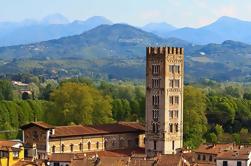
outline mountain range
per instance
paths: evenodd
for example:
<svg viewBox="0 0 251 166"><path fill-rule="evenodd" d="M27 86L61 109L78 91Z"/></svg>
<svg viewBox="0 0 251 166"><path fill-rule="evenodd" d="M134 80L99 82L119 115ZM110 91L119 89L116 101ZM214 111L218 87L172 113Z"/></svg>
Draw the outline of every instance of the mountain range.
<svg viewBox="0 0 251 166"><path fill-rule="evenodd" d="M196 45L192 43L176 38L172 38L164 39L152 33L146 32L138 28L125 24L115 24L111 25L101 25L81 34L32 44L4 47L0 47L0 74L25 72L32 73L37 75L50 76L56 73L56 76L68 77L71 76L88 75L94 77L99 77L119 79L145 79L145 46L172 46L185 48L185 61L186 81L189 82L207 78L220 81L250 81L251 69L250 61L251 59L251 45L239 42L229 40L219 44Z"/></svg>
<svg viewBox="0 0 251 166"><path fill-rule="evenodd" d="M91 29L103 24L113 24L110 20L100 16L95 16L88 19L84 21L76 20L70 23L67 18L62 15L58 14L54 14L45 17L41 21L29 20L25 20L21 22L17 23L11 22L0 22L0 46L9 46L22 44L26 44L60 38L73 35L80 34Z"/></svg>
<svg viewBox="0 0 251 166"><path fill-rule="evenodd" d="M81 20L69 21L67 18L60 14L53 14L46 17L39 21L33 20L25 20L21 22L17 23L13 22L0 22L0 46L9 46L23 44L27 44L65 37L80 34L96 27L100 25L109 25L114 24L110 20L104 17L100 16L95 16L83 21ZM238 41L251 44L251 22L241 20L234 18L223 16L211 24L196 28L187 27L179 28L164 22L156 23L149 23L139 28L145 31L150 32L159 36L166 39L171 38L178 38L189 42L195 44L202 44L217 43L219 44L227 40Z"/></svg>
<svg viewBox="0 0 251 166"><path fill-rule="evenodd" d="M190 42L197 44L219 43L220 43L226 40L231 40L238 41L251 44L251 22L239 20L239 19L224 16L220 18L216 21L211 24L198 28L182 28L171 31L166 35L161 37L169 38L170 37L174 37L189 41Z"/></svg>

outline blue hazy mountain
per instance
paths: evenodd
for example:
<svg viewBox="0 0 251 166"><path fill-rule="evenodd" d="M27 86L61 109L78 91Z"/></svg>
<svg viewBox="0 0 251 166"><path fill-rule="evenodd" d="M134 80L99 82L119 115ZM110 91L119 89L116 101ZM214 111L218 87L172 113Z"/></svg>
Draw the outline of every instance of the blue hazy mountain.
<svg viewBox="0 0 251 166"><path fill-rule="evenodd" d="M178 38L197 44L219 43L221 43L225 41L226 40L231 40L238 41L251 44L251 22L247 21L245 21L234 18L224 16L220 18L211 24L198 28L191 28L187 27L178 29L171 31L166 35L164 35L160 36L166 38L173 37ZM158 35L159 34L152 31L154 33Z"/></svg>
<svg viewBox="0 0 251 166"><path fill-rule="evenodd" d="M151 23L147 24L141 28L144 29L142 30L153 33L161 37L168 35L169 32L174 30L177 29L177 28L169 24L163 22L159 23Z"/></svg>
<svg viewBox="0 0 251 166"><path fill-rule="evenodd" d="M17 23L9 22L0 22L0 46L7 46L23 44L27 44L37 42L50 40L73 35L80 34L91 29L103 24L113 24L110 20L100 16L95 16L88 19L84 21L79 20L77 21L70 22L63 16L59 14L53 14L55 15L50 15L44 18L40 21L30 20L25 20L21 22Z"/></svg>
<svg viewBox="0 0 251 166"><path fill-rule="evenodd" d="M212 32L216 34L221 37L221 41L219 42L222 42L226 40L230 40L239 41L247 43L251 43L251 22L247 21L243 21L238 19L224 16L225 17L222 17L215 22L207 26L200 28L202 30L207 30Z"/></svg>
<svg viewBox="0 0 251 166"><path fill-rule="evenodd" d="M111 21L101 16L95 16L88 19L84 21L80 20L76 20L70 23L67 18L60 14L54 14L46 17L39 21L28 19L18 23L12 22L0 22L0 46L9 46L13 45L26 44L54 39L80 34L91 29L103 24L112 24ZM146 25L141 28L145 31L153 33L163 38L177 38L196 44L222 43L226 40L231 40L238 41L251 44L251 22L239 20L239 19L224 16L220 18L211 24L198 28L192 28L188 27L182 28L176 28L176 27L166 23L150 23Z"/></svg>
<svg viewBox="0 0 251 166"><path fill-rule="evenodd" d="M56 13L57 14L52 14L45 17L41 20L41 23L46 24L65 24L69 23L69 20L64 16L62 14Z"/></svg>

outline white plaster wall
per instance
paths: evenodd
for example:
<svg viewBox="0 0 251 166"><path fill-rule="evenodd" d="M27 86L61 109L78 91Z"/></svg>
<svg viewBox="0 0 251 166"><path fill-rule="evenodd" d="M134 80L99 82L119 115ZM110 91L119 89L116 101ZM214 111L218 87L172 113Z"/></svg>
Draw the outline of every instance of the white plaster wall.
<svg viewBox="0 0 251 166"><path fill-rule="evenodd" d="M244 160L217 160L216 163L217 166L223 166L223 161L227 161L228 162L228 166L237 166L237 161L241 161L242 162L242 166L250 166L246 163L248 162Z"/></svg>

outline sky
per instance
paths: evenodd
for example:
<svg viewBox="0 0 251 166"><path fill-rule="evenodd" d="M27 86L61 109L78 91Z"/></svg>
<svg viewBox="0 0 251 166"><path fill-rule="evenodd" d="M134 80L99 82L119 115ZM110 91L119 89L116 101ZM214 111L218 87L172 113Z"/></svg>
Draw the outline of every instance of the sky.
<svg viewBox="0 0 251 166"><path fill-rule="evenodd" d="M251 21L251 0L0 0L0 22L5 21L21 21L25 19L34 19L39 20L48 15L56 13L60 13L70 20L84 20L92 16L103 16L109 19L115 23L126 23L137 26L142 26L150 22L165 22L178 27L199 27L213 22L222 16L228 16L250 21Z"/></svg>

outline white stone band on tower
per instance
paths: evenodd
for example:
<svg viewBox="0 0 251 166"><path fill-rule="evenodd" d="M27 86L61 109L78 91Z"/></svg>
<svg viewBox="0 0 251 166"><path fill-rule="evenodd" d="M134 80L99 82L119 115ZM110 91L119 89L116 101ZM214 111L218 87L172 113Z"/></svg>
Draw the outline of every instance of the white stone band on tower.
<svg viewBox="0 0 251 166"><path fill-rule="evenodd" d="M153 156L158 153L165 154L172 154L176 153L176 150L183 147L183 99L184 65L184 48L168 47L147 47L146 50L146 145L145 143L146 154L149 156Z"/></svg>

